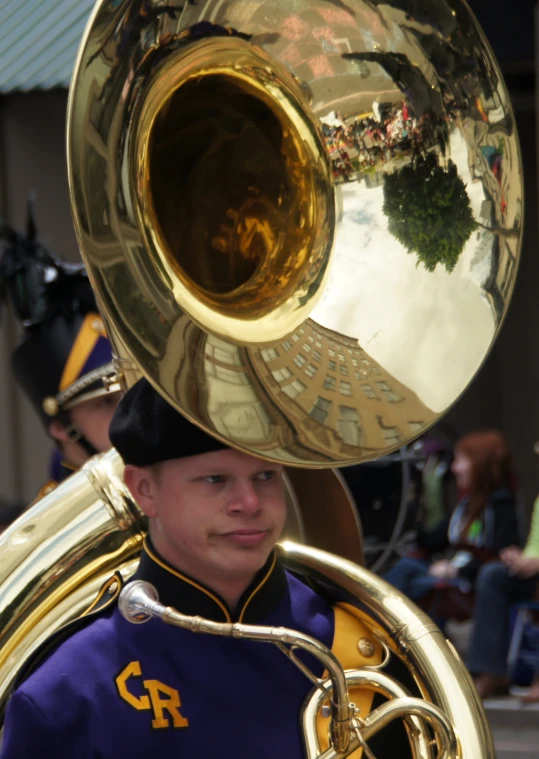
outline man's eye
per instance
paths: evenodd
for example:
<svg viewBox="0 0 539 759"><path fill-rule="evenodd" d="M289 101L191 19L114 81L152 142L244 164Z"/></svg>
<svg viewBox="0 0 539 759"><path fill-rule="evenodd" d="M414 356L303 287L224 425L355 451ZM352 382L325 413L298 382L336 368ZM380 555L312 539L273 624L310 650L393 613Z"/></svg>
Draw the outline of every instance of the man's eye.
<svg viewBox="0 0 539 759"><path fill-rule="evenodd" d="M204 476L204 481L209 484L218 484L224 482L224 478L225 479L223 475L209 475L205 477Z"/></svg>
<svg viewBox="0 0 539 759"><path fill-rule="evenodd" d="M263 481L270 481L276 479L276 472L273 470L265 470L267 471L260 472L256 475L256 479Z"/></svg>
<svg viewBox="0 0 539 759"><path fill-rule="evenodd" d="M97 405L103 408L109 408L114 407L118 404L120 399L118 394L114 393L108 395L101 396L99 400Z"/></svg>

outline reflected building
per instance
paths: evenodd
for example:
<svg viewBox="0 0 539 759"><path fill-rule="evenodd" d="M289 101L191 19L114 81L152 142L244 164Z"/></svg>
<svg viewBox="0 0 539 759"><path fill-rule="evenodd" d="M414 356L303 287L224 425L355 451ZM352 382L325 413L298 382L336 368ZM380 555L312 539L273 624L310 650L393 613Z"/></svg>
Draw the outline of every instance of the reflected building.
<svg viewBox="0 0 539 759"><path fill-rule="evenodd" d="M217 433L246 447L270 451L279 447L277 428L272 422L256 384L252 380L252 374L248 367L247 349L239 347L208 333L204 346L204 367L206 404L208 419Z"/></svg>
<svg viewBox="0 0 539 759"><path fill-rule="evenodd" d="M186 409L197 407L201 413L200 418L217 434L242 446L286 460L307 455L322 462L343 459L369 458L390 447L397 447L412 436L418 435L433 419L433 412L412 392L388 373L351 339L346 338L309 320L301 327L279 343L266 348L250 348L237 346L217 336L203 333L187 318L178 330L188 359L181 362L177 372L177 394Z"/></svg>
<svg viewBox="0 0 539 759"><path fill-rule="evenodd" d="M220 337L205 333L185 316L175 324L173 339L176 350L164 352L157 374L175 374L175 395L183 409L197 418L214 433L242 447L279 459L284 462L305 459L320 463L371 458L420 434L436 415L412 392L387 372L352 340L308 320L293 333L272 346L253 348L236 345Z"/></svg>
<svg viewBox="0 0 539 759"><path fill-rule="evenodd" d="M468 149L467 154L469 170L473 181L481 183L485 197L479 216L480 229L477 233L478 248L489 251L483 254L490 259L491 277L481 285L491 306L496 323L500 320L505 306L510 296L515 279L522 223L522 198L513 190L521 184L520 166L513 152L511 143L512 135L508 134L506 120L492 121L489 116L496 111L494 100L492 110L486 111L484 120L478 121L467 119L463 120L461 128Z"/></svg>
<svg viewBox="0 0 539 759"><path fill-rule="evenodd" d="M382 187L384 183L384 179L385 173L382 171L377 171L370 173L366 173L364 176L365 184L368 189L374 189L378 187Z"/></svg>
<svg viewBox="0 0 539 759"><path fill-rule="evenodd" d="M296 421L295 428L300 431L301 441L308 448L321 448L334 453L336 458L356 457L398 445L411 436L418 434L432 418L433 414L416 395L390 375L363 350L355 340L344 337L309 320L293 334L274 347L249 351L254 369L261 384L268 387L274 399L286 417Z"/></svg>

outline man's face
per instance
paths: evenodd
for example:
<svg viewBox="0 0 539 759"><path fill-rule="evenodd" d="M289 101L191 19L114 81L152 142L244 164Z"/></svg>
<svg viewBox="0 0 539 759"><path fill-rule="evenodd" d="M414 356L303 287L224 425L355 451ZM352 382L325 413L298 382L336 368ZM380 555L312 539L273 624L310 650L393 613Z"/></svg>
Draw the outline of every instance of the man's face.
<svg viewBox="0 0 539 759"><path fill-rule="evenodd" d="M150 499L135 496L150 519L150 533L156 549L174 566L211 586L218 580L228 579L249 582L257 571L263 566L280 535L284 525L286 514L282 466L266 462L241 452L230 449L164 462L157 466L143 470L147 474Z"/></svg>
<svg viewBox="0 0 539 759"><path fill-rule="evenodd" d="M70 417L73 424L93 446L99 452L106 452L112 447L109 438L109 427L112 417L121 397L119 392L109 393L82 402L73 407L70 411Z"/></svg>

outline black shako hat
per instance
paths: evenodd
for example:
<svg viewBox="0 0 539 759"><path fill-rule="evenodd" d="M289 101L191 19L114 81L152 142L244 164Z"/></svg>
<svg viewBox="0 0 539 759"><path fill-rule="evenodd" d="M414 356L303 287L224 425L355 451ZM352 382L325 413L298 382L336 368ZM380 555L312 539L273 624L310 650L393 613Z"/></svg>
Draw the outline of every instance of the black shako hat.
<svg viewBox="0 0 539 759"><path fill-rule="evenodd" d="M65 423L68 410L82 401L105 394L109 391L102 378L113 376L112 353L103 322L98 312L93 292L83 265L65 262L39 242L33 212L33 198L29 200L26 234L19 233L0 218L0 304L10 302L23 328L21 340L13 352L12 361L13 370L18 383L32 404L47 430L53 417L63 418ZM109 390L118 391L120 386L115 385Z"/></svg>
<svg viewBox="0 0 539 759"><path fill-rule="evenodd" d="M130 388L120 401L110 424L109 435L112 444L117 450L125 463L141 467L148 466L172 459L187 457L224 449L229 447L189 421L177 411L143 378Z"/></svg>

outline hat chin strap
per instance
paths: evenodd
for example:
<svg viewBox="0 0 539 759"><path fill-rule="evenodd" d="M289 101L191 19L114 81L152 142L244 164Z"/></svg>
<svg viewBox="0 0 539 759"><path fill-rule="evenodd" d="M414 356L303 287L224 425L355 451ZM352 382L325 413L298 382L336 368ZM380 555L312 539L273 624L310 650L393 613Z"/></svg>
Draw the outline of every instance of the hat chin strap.
<svg viewBox="0 0 539 759"><path fill-rule="evenodd" d="M74 442L79 444L90 457L92 457L98 453L98 451L87 439L74 425L70 425L68 429L68 433L70 436L70 442ZM71 431L76 435L73 437L71 437Z"/></svg>
<svg viewBox="0 0 539 759"><path fill-rule="evenodd" d="M99 452L87 439L76 425L71 422L68 412L65 412L59 416L64 417L60 419L67 433L69 442L79 444L88 455L91 458Z"/></svg>

